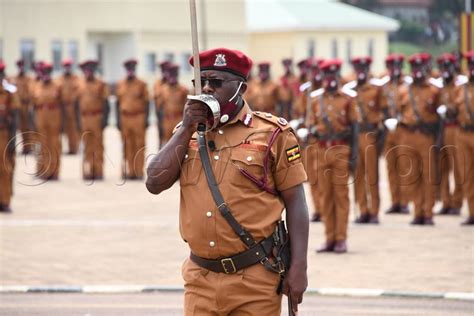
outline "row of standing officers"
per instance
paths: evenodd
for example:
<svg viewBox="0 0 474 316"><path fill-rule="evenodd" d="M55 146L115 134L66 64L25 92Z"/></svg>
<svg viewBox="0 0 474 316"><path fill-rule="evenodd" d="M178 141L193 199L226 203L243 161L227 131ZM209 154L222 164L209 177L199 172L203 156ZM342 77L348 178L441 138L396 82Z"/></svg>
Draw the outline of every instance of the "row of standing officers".
<svg viewBox="0 0 474 316"><path fill-rule="evenodd" d="M431 56L422 53L410 56L411 76L403 76L404 57L395 53L386 59L387 74L379 78L373 77L370 72L371 59L367 57L353 58L354 75L348 78L340 78L341 61L337 60L305 59L298 63L299 77L292 72L292 59L283 60L285 73L276 84L270 77L270 63L264 61L258 65L258 79L250 78L245 98L253 110L271 113L291 119L305 149L305 162L316 212L312 217L316 221L322 218L326 227L326 242L321 251L344 250L349 209L349 193L347 183L352 170L355 196L360 213L356 223L377 223L380 204L378 181L378 158L383 152L387 163L392 202L388 213L408 213L408 201L414 201L414 217L412 224L433 225L433 206L438 194L444 204L440 214L459 214L463 197L462 186L469 205L470 215L465 224L472 224L474 220L472 149L473 144L472 89L474 61L471 53L465 53L469 71L468 76L460 76L455 57L446 53L438 58L439 79L431 67ZM41 143L37 172L39 178L53 180L58 179L59 172L62 131L67 135L69 154L77 153L81 138L84 144L83 179L103 179L103 132L109 117L109 87L96 74L98 63L94 61L86 61L79 65L84 74L83 80L73 74L71 61L64 61L64 74L56 80L51 79L52 65L40 62L35 67L36 79L25 75L24 64L21 60L17 62L19 74L5 82L0 89L6 95L11 91L9 99L2 102L2 107L17 108L20 113L19 128L21 132L23 153L30 153L36 143ZM148 120L150 99L146 84L135 76L136 59L123 62L128 76L115 87L117 106L117 125L121 131L123 143L123 179L139 179L143 178L145 136ZM160 146L171 137L173 128L180 121L188 90L178 83L178 66L165 62L160 64L163 77L154 84L152 93L159 124ZM10 127L1 145L13 152L15 147L10 141L15 128ZM454 170L454 190L451 194L449 171ZM2 198L1 209L9 210L9 198ZM442 105L446 106L445 112L439 111ZM7 126L7 120L2 118L3 126ZM2 65L2 78L6 66ZM15 166L13 157L10 166Z"/></svg>

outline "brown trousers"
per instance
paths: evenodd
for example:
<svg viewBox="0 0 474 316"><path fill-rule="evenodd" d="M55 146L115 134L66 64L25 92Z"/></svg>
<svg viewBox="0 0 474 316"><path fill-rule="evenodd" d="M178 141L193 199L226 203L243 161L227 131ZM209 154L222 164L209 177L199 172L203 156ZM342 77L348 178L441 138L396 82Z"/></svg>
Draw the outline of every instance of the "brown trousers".
<svg viewBox="0 0 474 316"><path fill-rule="evenodd" d="M46 179L51 177L55 178L59 177L61 153L61 119L60 108L54 109L43 109L37 110L36 121L40 147L40 153L37 162L37 175L41 178Z"/></svg>
<svg viewBox="0 0 474 316"><path fill-rule="evenodd" d="M12 185L13 169L12 162L7 152L7 145L9 141L9 131L6 129L0 129L0 204L9 205L11 200L12 192Z"/></svg>
<svg viewBox="0 0 474 316"><path fill-rule="evenodd" d="M379 211L380 204L380 200L378 182L378 157L376 147L376 134L372 132L363 132L359 134L359 154L355 179L355 194L361 215L369 214L373 216L377 216Z"/></svg>
<svg viewBox="0 0 474 316"><path fill-rule="evenodd" d="M30 120L29 109L29 104L21 104L19 115L19 127L22 134L22 146L24 152L29 152L34 149L35 141L38 141L35 137L36 133L34 131L33 125Z"/></svg>
<svg viewBox="0 0 474 316"><path fill-rule="evenodd" d="M122 139L124 146L124 156L123 177L138 177L140 178L144 176L145 150L145 114L139 114L135 115L122 115L121 120L121 125Z"/></svg>
<svg viewBox="0 0 474 316"><path fill-rule="evenodd" d="M406 129L401 129L401 144L399 153L403 158L399 174L401 178L402 188L402 197L411 197L414 203L415 209L415 217L424 217L429 218L433 216L433 208L436 197L437 173L436 158L436 152L434 148L434 137L429 135L418 132L413 132Z"/></svg>
<svg viewBox="0 0 474 316"><path fill-rule="evenodd" d="M385 157L388 175L388 179L390 188L392 205L398 205L396 204L404 205L408 205L408 198L402 198L402 192L399 165L403 157L400 156L400 139L402 132L400 132L400 127L393 132L387 134L385 142Z"/></svg>
<svg viewBox="0 0 474 316"><path fill-rule="evenodd" d="M191 259L187 259L184 263L182 269L182 274L185 284L184 307L185 309L184 316L249 316L253 315L270 316L280 315L281 309L281 295L276 295L276 290L279 283L279 275L265 269L263 265L256 264L233 274L216 273L202 268L195 264Z"/></svg>
<svg viewBox="0 0 474 316"><path fill-rule="evenodd" d="M67 139L68 143L68 147L69 153L76 154L78 150L79 146L80 135L79 128L77 122L76 113L75 109L74 104L67 104L65 107L64 129Z"/></svg>
<svg viewBox="0 0 474 316"><path fill-rule="evenodd" d="M457 155L459 150L456 143L456 138L458 127L454 126L450 127L445 127L444 134L444 145L441 150L439 159L440 167L440 193L443 207L454 208L461 208L463 199L462 188L460 180L461 176L459 167L457 163ZM454 174L454 189L452 194L450 191L450 174L452 170Z"/></svg>
<svg viewBox="0 0 474 316"><path fill-rule="evenodd" d="M104 150L102 122L102 114L95 114L93 115L82 115L81 122L83 132L82 133L82 140L84 145L83 164L83 178L99 177L103 177Z"/></svg>
<svg viewBox="0 0 474 316"><path fill-rule="evenodd" d="M474 132L468 132L460 129L457 133L457 143L458 153L457 157L458 165L460 169L460 183L462 183L463 192L467 200L469 212L469 216L474 218Z"/></svg>
<svg viewBox="0 0 474 316"><path fill-rule="evenodd" d="M312 198L314 209L314 214L320 214L321 205L320 204L320 198L317 185L317 171L314 167L316 166L315 162L317 157L317 143L311 143L304 149L304 164L306 172L308 176L308 181Z"/></svg>
<svg viewBox="0 0 474 316"><path fill-rule="evenodd" d="M316 168L317 172L317 180L320 197L321 213L325 228L326 242L347 240L347 230L349 211L349 191L348 187L350 146L344 145L338 145L327 148L323 146L318 145L317 150Z"/></svg>

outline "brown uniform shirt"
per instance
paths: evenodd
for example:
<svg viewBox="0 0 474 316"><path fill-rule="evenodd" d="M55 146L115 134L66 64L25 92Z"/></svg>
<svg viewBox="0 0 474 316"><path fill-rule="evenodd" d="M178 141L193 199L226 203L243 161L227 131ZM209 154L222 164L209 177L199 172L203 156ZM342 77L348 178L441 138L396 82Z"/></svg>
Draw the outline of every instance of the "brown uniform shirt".
<svg viewBox="0 0 474 316"><path fill-rule="evenodd" d="M79 85L78 94L79 106L82 114L88 114L101 113L103 110L104 101L106 100L109 94L109 89L105 82L97 78L93 78L95 79L90 81L86 80L82 80Z"/></svg>
<svg viewBox="0 0 474 316"><path fill-rule="evenodd" d="M153 97L155 104L156 109L159 110L162 105L163 101L162 92L164 86L165 88L166 84L162 79L160 79L156 81L153 87Z"/></svg>
<svg viewBox="0 0 474 316"><path fill-rule="evenodd" d="M163 112L164 118L173 119L177 119L181 120L183 115L184 105L187 101L188 89L183 86L178 84L173 86L166 84L161 87L161 93Z"/></svg>
<svg viewBox="0 0 474 316"><path fill-rule="evenodd" d="M61 89L62 100L65 105L72 105L76 101L78 92L79 84L79 79L77 75L72 74L68 76L64 75L63 75L57 79L57 83L58 83Z"/></svg>
<svg viewBox="0 0 474 316"><path fill-rule="evenodd" d="M438 115L436 111L440 100L440 89L426 82L420 86L414 84L401 86L399 90L400 98L400 112L402 116L401 122L407 125L415 125L419 123L416 116L412 102L415 102L421 119L425 123L435 123L438 119ZM413 93L413 101L410 97L409 89L412 89Z"/></svg>
<svg viewBox="0 0 474 316"><path fill-rule="evenodd" d="M0 81L0 129L8 129L13 122L13 111L19 108L18 99L16 95L4 89Z"/></svg>
<svg viewBox="0 0 474 316"><path fill-rule="evenodd" d="M23 76L18 76L14 77L13 82L16 85L18 98L22 105L28 105L30 100L30 87L29 89L32 80L29 76L25 75L21 75Z"/></svg>
<svg viewBox="0 0 474 316"><path fill-rule="evenodd" d="M279 191L283 191L302 183L307 179L301 160L297 139L287 123L280 124L274 116L268 117L258 112L252 112L247 104L234 119L216 131L207 133L207 140L215 142L216 150L210 152L211 163L222 194L233 215L240 224L258 241L271 235L277 222L281 217L284 206L282 198L262 190L254 183L240 173L239 169L243 168L257 178L263 177L263 157L273 131L278 127L282 129L271 149L268 182L269 186ZM194 134L184 159L181 163L180 185L181 189L180 218L180 231L183 239L188 242L192 252L201 257L208 258L227 257L246 250L246 247L218 211L209 189L198 152L198 145Z"/></svg>
<svg viewBox="0 0 474 316"><path fill-rule="evenodd" d="M293 101L296 95L295 92L295 88L298 84L298 79L292 74L288 75L290 76L281 76L278 88L278 92L279 98L282 102L289 103Z"/></svg>
<svg viewBox="0 0 474 316"><path fill-rule="evenodd" d="M394 82L390 81L382 87L381 101L381 108L384 109L386 108L388 111L389 117L397 118L399 114L400 95L399 92L400 87L402 84L401 80L398 82Z"/></svg>
<svg viewBox="0 0 474 316"><path fill-rule="evenodd" d="M383 118L383 105L381 101L382 92L380 88L369 83L367 83L362 86L356 88L357 94L356 99L356 103L362 123L363 124L379 124Z"/></svg>
<svg viewBox="0 0 474 316"><path fill-rule="evenodd" d="M471 121L468 110L466 107L466 102L474 116L474 83L467 83L457 88L457 96L455 100L454 106L458 113L457 117L460 124L463 125L474 125L474 117Z"/></svg>
<svg viewBox="0 0 474 316"><path fill-rule="evenodd" d="M36 108L59 108L61 105L61 90L59 85L52 81L48 83L38 82L33 85L32 99L34 104Z"/></svg>
<svg viewBox="0 0 474 316"><path fill-rule="evenodd" d="M330 93L324 92L322 97L324 110L330 121L335 133L339 133L347 129L351 124L359 121L359 114L356 108L355 99L340 90L335 93ZM311 121L316 127L316 131L320 134L326 134L329 132L327 127L322 118L322 108L320 104L321 96L317 96L313 99L312 106Z"/></svg>
<svg viewBox="0 0 474 316"><path fill-rule="evenodd" d="M120 112L132 114L137 113L146 112L148 109L149 96L146 83L138 78L135 78L131 80L126 79L119 82L117 86L117 95L120 106Z"/></svg>
<svg viewBox="0 0 474 316"><path fill-rule="evenodd" d="M305 93L300 93L300 94L296 96L293 108L294 113L296 118L306 117L307 108L308 102L312 102L312 100L308 100L309 96L308 95L308 91L303 92ZM317 86L313 83L309 91L309 93L322 87L318 86Z"/></svg>
<svg viewBox="0 0 474 316"><path fill-rule="evenodd" d="M258 81L254 83L252 94L252 103L250 103L251 108L255 111L260 111L265 112L274 113L276 109L276 105L279 100L278 85L269 79L268 81L264 82Z"/></svg>

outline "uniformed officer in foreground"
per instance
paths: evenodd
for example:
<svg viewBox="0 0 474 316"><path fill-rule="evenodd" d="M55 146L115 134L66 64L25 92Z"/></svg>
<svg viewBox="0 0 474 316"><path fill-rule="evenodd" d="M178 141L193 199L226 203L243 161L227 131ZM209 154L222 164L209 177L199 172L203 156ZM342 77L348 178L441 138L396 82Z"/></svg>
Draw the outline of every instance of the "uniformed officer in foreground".
<svg viewBox="0 0 474 316"><path fill-rule="evenodd" d="M126 78L120 81L117 86L117 105L118 125L122 135L124 155L122 178L127 179L138 180L143 178L144 174L145 148L145 133L148 126L149 100L149 96L146 83L142 80L136 77L136 68L137 62L134 58L123 62L127 73Z"/></svg>
<svg viewBox="0 0 474 316"><path fill-rule="evenodd" d="M436 146L440 136L440 118L436 111L440 103L440 89L428 81L429 75L428 58L427 54L414 54L409 59L412 71L413 83L400 87L401 141L403 145L400 149L400 156L410 157L408 159L404 159L400 170L401 174L406 175L403 179L402 185L403 195L412 199L415 207L412 225L433 225L433 207L435 203L435 198L437 180L436 155Z"/></svg>
<svg viewBox="0 0 474 316"><path fill-rule="evenodd" d="M464 195L467 200L469 214L467 218L462 224L465 225L474 225L474 51L469 51L464 54L468 67L468 82L459 85L458 94L455 104L455 112L458 113L459 129L456 138L456 143L458 151L457 160L458 167L460 168L462 177L461 181Z"/></svg>
<svg viewBox="0 0 474 316"><path fill-rule="evenodd" d="M78 91L78 98L77 100L80 111L82 134L82 138L84 149L82 167L83 180L102 180L104 176L103 168L104 156L103 129L108 125L109 105L107 99L109 95L109 90L106 83L95 76L98 64L96 60L88 60L81 63L80 67L84 74L84 78L81 82Z"/></svg>
<svg viewBox="0 0 474 316"><path fill-rule="evenodd" d="M317 149L315 162L317 173L318 189L320 200L322 219L325 226L326 243L316 252L328 252L343 253L347 252L347 229L350 205L348 183L350 171L354 171L358 149L359 125L355 102L355 94L349 95L340 88L340 72L342 61L338 59L331 59L323 62L320 67L324 73L324 87L312 93L313 100L312 107L311 130L313 135L317 140Z"/></svg>
<svg viewBox="0 0 474 316"><path fill-rule="evenodd" d="M0 212L8 213L12 212L10 205L13 189L14 162L15 156L15 144L14 139L16 132L16 119L18 108L18 104L15 93L16 88L5 80L5 70L6 66L0 59Z"/></svg>
<svg viewBox="0 0 474 316"><path fill-rule="evenodd" d="M178 125L171 139L152 160L147 171L147 189L154 194L158 194L172 186L179 178L181 190L180 223L181 235L190 247L191 257L185 261L182 272L185 283L185 315L280 315L281 295L276 293L280 282L280 275L270 268L269 260L272 236L285 207L291 246L291 265L283 285L283 293L289 294L293 303L293 310L297 309L307 285L307 247L309 222L302 183L307 179L301 160L301 154L297 140L287 121L267 113L253 112L242 96L246 88L246 80L251 68L252 61L242 52L219 47L200 53L201 77L203 92L216 98L220 105L221 113L218 128L206 133L212 168L220 191L225 201L218 209L214 202L201 163L196 132L197 124L210 121L207 107L198 101L187 101L182 123ZM226 209L247 232L239 238L229 224Z"/></svg>
<svg viewBox="0 0 474 316"><path fill-rule="evenodd" d="M66 135L68 146L68 154L74 155L78 152L80 139L79 109L77 107L77 95L79 84L79 77L72 72L73 61L69 59L63 61L62 65L64 71L57 81L61 88L61 94L64 106L64 114L63 118L64 132Z"/></svg>

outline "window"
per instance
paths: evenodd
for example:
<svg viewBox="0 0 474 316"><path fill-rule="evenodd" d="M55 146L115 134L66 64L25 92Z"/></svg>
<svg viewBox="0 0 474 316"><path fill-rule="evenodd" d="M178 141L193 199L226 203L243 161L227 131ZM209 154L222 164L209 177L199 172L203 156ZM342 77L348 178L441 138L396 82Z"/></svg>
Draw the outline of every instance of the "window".
<svg viewBox="0 0 474 316"><path fill-rule="evenodd" d="M24 60L25 64L25 70L29 72L32 68L35 56L35 49L34 40L24 39L20 41L20 55L23 60Z"/></svg>
<svg viewBox="0 0 474 316"><path fill-rule="evenodd" d="M62 52L62 45L61 41L57 40L54 40L52 43L52 55L53 67L54 71L58 71L61 70Z"/></svg>
<svg viewBox="0 0 474 316"><path fill-rule="evenodd" d="M72 40L68 42L68 54L69 58L73 61L74 66L76 66L79 62L79 52L78 45L77 41L73 40Z"/></svg>
<svg viewBox="0 0 474 316"><path fill-rule="evenodd" d="M315 43L314 39L310 39L308 42L307 53L308 57L314 57L315 55Z"/></svg>
<svg viewBox="0 0 474 316"><path fill-rule="evenodd" d="M346 58L348 63L350 63L352 59L352 41L351 39L347 39L346 44Z"/></svg>
<svg viewBox="0 0 474 316"><path fill-rule="evenodd" d="M182 58L181 67L183 73L190 73L192 69L188 61L191 56L191 53L187 52L186 52L182 54Z"/></svg>
<svg viewBox="0 0 474 316"><path fill-rule="evenodd" d="M338 58L338 44L337 39L333 39L332 41L331 50L332 54L332 58Z"/></svg>
<svg viewBox="0 0 474 316"><path fill-rule="evenodd" d="M165 61L174 62L174 53L170 52L166 52L164 55L164 59Z"/></svg>
<svg viewBox="0 0 474 316"><path fill-rule="evenodd" d="M156 53L152 52L148 53L146 53L145 58L145 63L146 71L151 74L155 73L156 69Z"/></svg>
<svg viewBox="0 0 474 316"><path fill-rule="evenodd" d="M374 55L374 41L373 39L369 39L368 42L368 56L373 57Z"/></svg>

